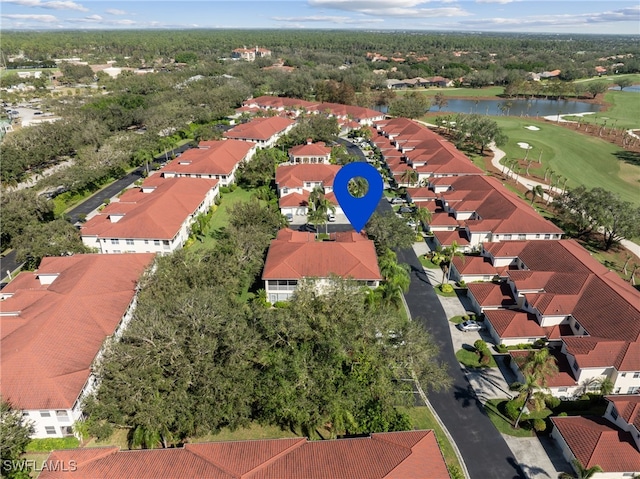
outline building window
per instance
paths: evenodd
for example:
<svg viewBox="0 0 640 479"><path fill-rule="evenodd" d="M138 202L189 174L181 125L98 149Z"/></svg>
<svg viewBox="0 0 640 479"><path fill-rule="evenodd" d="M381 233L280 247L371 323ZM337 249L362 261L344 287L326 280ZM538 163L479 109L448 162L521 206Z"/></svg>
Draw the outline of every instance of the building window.
<svg viewBox="0 0 640 479"><path fill-rule="evenodd" d="M160 246L160 240L154 240L154 245L156 246Z"/></svg>
<svg viewBox="0 0 640 479"><path fill-rule="evenodd" d="M43 417L51 417L50 412L51 411L40 411L40 416Z"/></svg>
<svg viewBox="0 0 640 479"><path fill-rule="evenodd" d="M510 240L512 239L512 235L510 234L505 234L504 237L505 240Z"/></svg>
<svg viewBox="0 0 640 479"><path fill-rule="evenodd" d="M535 237L536 239L540 239L541 234L540 236L540 234L536 234Z"/></svg>
<svg viewBox="0 0 640 479"><path fill-rule="evenodd" d="M149 244L149 240L147 239L145 239L144 242L145 245L148 245Z"/></svg>
<svg viewBox="0 0 640 479"><path fill-rule="evenodd" d="M564 387L560 388L559 387L558 392L567 392L568 388Z"/></svg>
<svg viewBox="0 0 640 479"><path fill-rule="evenodd" d="M549 240L551 237L551 235L549 234L545 234L544 237L545 240Z"/></svg>
<svg viewBox="0 0 640 479"><path fill-rule="evenodd" d="M612 407L611 410L611 417L615 420L617 420L618 416L618 415L617 411L615 407Z"/></svg>
<svg viewBox="0 0 640 479"><path fill-rule="evenodd" d="M132 239L126 239L126 245L134 245L134 240Z"/></svg>
<svg viewBox="0 0 640 479"><path fill-rule="evenodd" d="M121 250L114 250L113 253L118 254L122 253L121 252Z"/></svg>
<svg viewBox="0 0 640 479"><path fill-rule="evenodd" d="M576 360L573 364L572 367L574 371L578 371L579 367Z"/></svg>
<svg viewBox="0 0 640 479"><path fill-rule="evenodd" d="M23 411L22 414L23 417L29 417L29 413L27 411Z"/></svg>
<svg viewBox="0 0 640 479"><path fill-rule="evenodd" d="M613 393L615 394L619 394L621 390L621 387L617 387L617 389L616 387Z"/></svg>
<svg viewBox="0 0 640 479"><path fill-rule="evenodd" d="M54 426L46 426L45 429L46 434L50 435L54 435L56 434L56 430Z"/></svg>
<svg viewBox="0 0 640 479"><path fill-rule="evenodd" d="M66 421L70 418L68 418L68 414L66 410L56 410L56 417L60 420Z"/></svg>
<svg viewBox="0 0 640 479"><path fill-rule="evenodd" d="M526 240L526 234L519 234L518 237L519 240Z"/></svg>
<svg viewBox="0 0 640 479"><path fill-rule="evenodd" d="M628 394L635 394L639 392L640 392L640 387L636 386L632 386L628 388L627 393Z"/></svg>
<svg viewBox="0 0 640 479"><path fill-rule="evenodd" d="M119 239L111 239L111 244L114 245L118 245L119 243Z"/></svg>
<svg viewBox="0 0 640 479"><path fill-rule="evenodd" d="M633 378L636 379L640 378L640 372L634 372Z"/></svg>

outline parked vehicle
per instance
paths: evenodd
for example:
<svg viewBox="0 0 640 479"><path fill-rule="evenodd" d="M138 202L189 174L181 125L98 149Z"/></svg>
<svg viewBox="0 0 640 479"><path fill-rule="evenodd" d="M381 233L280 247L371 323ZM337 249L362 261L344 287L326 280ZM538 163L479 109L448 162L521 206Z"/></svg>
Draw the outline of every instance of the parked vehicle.
<svg viewBox="0 0 640 479"><path fill-rule="evenodd" d="M285 216L288 222L289 220L289 222L293 221L293 214L291 213L287 213Z"/></svg>
<svg viewBox="0 0 640 479"><path fill-rule="evenodd" d="M390 199L390 203L394 205L397 204L401 204L405 203L405 199L404 201L403 199L398 197L393 197L395 198Z"/></svg>
<svg viewBox="0 0 640 479"><path fill-rule="evenodd" d="M336 221L336 217L335 214L331 213L330 212L327 216L329 222L334 222Z"/></svg>
<svg viewBox="0 0 640 479"><path fill-rule="evenodd" d="M482 325L476 321L468 320L458 324L458 329L459 329L464 332L473 331L479 331L482 329Z"/></svg>
<svg viewBox="0 0 640 479"><path fill-rule="evenodd" d="M399 213L403 214L412 213L415 211L415 207L403 206L399 209Z"/></svg>

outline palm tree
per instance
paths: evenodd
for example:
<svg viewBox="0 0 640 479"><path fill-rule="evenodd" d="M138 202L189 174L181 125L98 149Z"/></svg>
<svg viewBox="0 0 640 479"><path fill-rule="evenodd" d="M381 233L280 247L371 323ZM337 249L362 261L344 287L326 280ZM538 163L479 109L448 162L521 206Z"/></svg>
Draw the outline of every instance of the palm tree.
<svg viewBox="0 0 640 479"><path fill-rule="evenodd" d="M548 378L558 374L558 369L555 357L551 355L548 348L543 348L539 350L530 350L520 369L525 379L525 383L516 388L524 394L524 402L523 407L519 414L514 427L517 428L525 407L535 394L537 389L546 389L548 382Z"/></svg>
<svg viewBox="0 0 640 479"><path fill-rule="evenodd" d="M444 255L444 259L441 264L443 267L443 278L442 283L449 282L451 266L454 257L460 257L464 259L464 254L459 250L459 246L456 241L452 241L450 246L442 250L442 254Z"/></svg>
<svg viewBox="0 0 640 479"><path fill-rule="evenodd" d="M325 225L325 234L328 234L327 220L327 216L329 212L335 213L335 207L325 196L324 189L317 185L310 194L309 199L309 206L308 221L317 227L320 223Z"/></svg>
<svg viewBox="0 0 640 479"><path fill-rule="evenodd" d="M401 178L402 181L410 186L414 185L418 180L418 173L414 170L410 168L409 168L402 173Z"/></svg>
<svg viewBox="0 0 640 479"><path fill-rule="evenodd" d="M520 393L519 399L523 399L523 404L517 417L514 426L517 429L525 409L526 405L532 405L532 409L537 411L543 407L545 394L541 391L538 391L539 387L538 380L534 374L526 374L524 383L515 383L511 385L511 389Z"/></svg>
<svg viewBox="0 0 640 479"><path fill-rule="evenodd" d="M538 196L541 198L545 197L544 196L544 190L542 186L540 185L535 185L529 190L525 193L525 197L530 194L531 196L531 204L532 206L534 202L536 197Z"/></svg>
<svg viewBox="0 0 640 479"><path fill-rule="evenodd" d="M367 193L368 189L368 183L364 178L360 177L356 177L351 179L348 183L348 190L350 194L356 198L362 198Z"/></svg>
<svg viewBox="0 0 640 479"><path fill-rule="evenodd" d="M383 304L392 305L399 307L401 303L401 298L402 294L407 292L410 284L409 267L407 264L397 262L397 254L388 248L379 258L380 273L385 282L377 288L379 294L379 298Z"/></svg>
<svg viewBox="0 0 640 479"><path fill-rule="evenodd" d="M603 472L602 468L598 465L595 465L589 468L585 468L579 460L574 458L572 462L575 472L576 473L568 473L564 472L559 474L558 479L587 479L592 478L595 474L599 472Z"/></svg>
<svg viewBox="0 0 640 479"><path fill-rule="evenodd" d="M430 222L432 218L432 214L430 210L426 208L421 207L417 207L414 213L414 217L416 222L416 233L419 233L419 230L422 224Z"/></svg>
<svg viewBox="0 0 640 479"><path fill-rule="evenodd" d="M552 168L546 167L544 173L544 182L546 182L549 174L552 170L550 169Z"/></svg>

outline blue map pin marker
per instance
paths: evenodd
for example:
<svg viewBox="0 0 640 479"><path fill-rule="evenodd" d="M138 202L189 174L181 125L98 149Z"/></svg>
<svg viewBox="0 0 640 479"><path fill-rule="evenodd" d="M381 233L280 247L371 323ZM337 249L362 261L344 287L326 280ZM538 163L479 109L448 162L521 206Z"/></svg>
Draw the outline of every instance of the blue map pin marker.
<svg viewBox="0 0 640 479"><path fill-rule="evenodd" d="M345 165L338 171L334 180L333 190L340 206L349 220L354 229L359 233L364 227L375 210L383 194L383 180L379 172L372 166L363 162L353 162ZM349 192L348 187L349 181L358 177L362 177L367 181L368 185L367 193L362 198L356 198Z"/></svg>

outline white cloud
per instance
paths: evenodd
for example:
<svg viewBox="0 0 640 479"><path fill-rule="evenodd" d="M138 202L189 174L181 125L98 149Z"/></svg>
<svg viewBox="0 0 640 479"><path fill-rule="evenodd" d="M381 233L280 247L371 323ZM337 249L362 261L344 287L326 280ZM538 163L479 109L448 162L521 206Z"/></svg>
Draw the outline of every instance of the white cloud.
<svg viewBox="0 0 640 479"><path fill-rule="evenodd" d="M519 1L517 0L474 0L479 4L505 4L512 3L515 1Z"/></svg>
<svg viewBox="0 0 640 479"><path fill-rule="evenodd" d="M285 22L290 22L294 24L313 22L322 22L340 24L360 24L364 20L361 18L352 18L344 16L331 16L318 15L314 16L288 17L272 17L273 20ZM367 19L366 22L383 22L383 19Z"/></svg>
<svg viewBox="0 0 640 479"><path fill-rule="evenodd" d="M2 14L0 17L13 20L27 20L44 23L51 23L58 22L58 19L53 15L24 14Z"/></svg>
<svg viewBox="0 0 640 479"><path fill-rule="evenodd" d="M124 11L116 9L108 9L104 12L111 15L125 15L128 13Z"/></svg>
<svg viewBox="0 0 640 479"><path fill-rule="evenodd" d="M553 15L538 15L521 18L504 18L496 17L492 18L476 19L460 23L468 28L481 28L491 29L495 28L525 31L525 29L535 29L540 32L542 28L553 28L572 27L572 31L576 31L576 27L581 27L588 28L596 24L626 22L637 22L640 11L640 6L635 6L618 10L595 13L584 13Z"/></svg>
<svg viewBox="0 0 640 479"><path fill-rule="evenodd" d="M309 0L309 5L313 7L327 8L360 13L368 16L391 17L424 18L442 17L465 16L470 15L467 11L459 7L447 7L425 8L420 6L429 3L423 0L372 0L368 1L360 0ZM446 0L442 3L452 3Z"/></svg>
<svg viewBox="0 0 640 479"><path fill-rule="evenodd" d="M36 0L3 0L4 3L11 3L21 5L21 6L42 8L58 10L73 10L87 12L87 8L75 2L68 0L52 0L48 1Z"/></svg>

